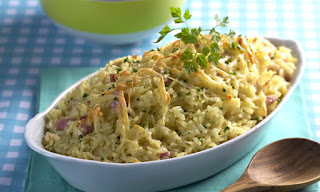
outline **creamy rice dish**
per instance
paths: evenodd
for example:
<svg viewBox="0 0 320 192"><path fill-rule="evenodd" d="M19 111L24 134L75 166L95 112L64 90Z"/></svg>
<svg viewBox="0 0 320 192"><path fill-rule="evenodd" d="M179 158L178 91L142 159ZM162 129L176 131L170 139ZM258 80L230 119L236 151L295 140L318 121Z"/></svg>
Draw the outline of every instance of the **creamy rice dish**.
<svg viewBox="0 0 320 192"><path fill-rule="evenodd" d="M251 38L238 36L235 40L244 49L231 49L228 41L223 35L219 44L221 56L217 66L209 64L206 68L201 68L190 74L185 71L181 55L187 49L194 50L202 46L204 42L185 45L180 39L158 49L145 52L140 59L135 55L117 59L108 63L105 68L101 69L91 78L83 82L63 98L54 109L50 110L46 116L45 134L43 140L43 144L46 150L65 155L85 159L109 162L128 163L167 159L186 155L214 147L238 136L249 130L273 111L286 93L290 85L290 80L296 68L294 63L298 60L291 55L291 50L285 47L276 47L264 38L256 37ZM210 37L206 36L205 41L210 42Z"/></svg>

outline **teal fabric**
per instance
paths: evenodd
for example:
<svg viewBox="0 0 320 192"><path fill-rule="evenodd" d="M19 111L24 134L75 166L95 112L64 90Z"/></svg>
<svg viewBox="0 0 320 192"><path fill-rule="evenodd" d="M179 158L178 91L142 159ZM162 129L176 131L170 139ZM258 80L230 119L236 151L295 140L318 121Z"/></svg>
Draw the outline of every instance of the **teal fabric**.
<svg viewBox="0 0 320 192"><path fill-rule="evenodd" d="M240 177L253 156L259 149L273 141L284 138L293 137L298 137L311 138L311 135L307 117L304 108L303 98L299 85L288 101L268 125L267 133L261 141L250 153L230 167L219 173L202 181L168 191L173 192L191 192L195 191L200 192L213 192L220 191L235 181ZM54 169L48 162L48 161L38 154L32 151L29 164L25 190L29 192L46 191L50 192L57 191L78 191L68 184ZM62 69L47 69L41 71L40 96L39 111L42 111L47 108L54 98L66 88L82 77L98 69L95 68L68 68ZM311 192L320 191L320 182L300 191L307 192Z"/></svg>

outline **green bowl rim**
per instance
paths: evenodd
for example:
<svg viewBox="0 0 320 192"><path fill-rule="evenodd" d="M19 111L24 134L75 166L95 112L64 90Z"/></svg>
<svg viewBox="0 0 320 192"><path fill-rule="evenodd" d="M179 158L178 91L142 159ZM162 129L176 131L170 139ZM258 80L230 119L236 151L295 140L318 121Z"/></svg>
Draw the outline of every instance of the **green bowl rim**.
<svg viewBox="0 0 320 192"><path fill-rule="evenodd" d="M104 34L120 34L137 32L150 29L166 23L171 20L170 7L181 7L185 0L141 0L119 1L107 1L85 0L39 0L45 13L56 22L68 27L74 29L86 32ZM131 17L127 15L135 15Z"/></svg>

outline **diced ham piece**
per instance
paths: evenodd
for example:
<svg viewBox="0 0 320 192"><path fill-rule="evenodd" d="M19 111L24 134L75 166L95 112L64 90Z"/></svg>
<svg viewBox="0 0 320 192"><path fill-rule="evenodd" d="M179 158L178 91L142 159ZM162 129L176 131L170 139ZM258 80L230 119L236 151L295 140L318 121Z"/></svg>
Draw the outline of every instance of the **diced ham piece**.
<svg viewBox="0 0 320 192"><path fill-rule="evenodd" d="M117 100L113 100L110 106L111 106L112 109L117 110L117 106L121 104L120 101Z"/></svg>
<svg viewBox="0 0 320 192"><path fill-rule="evenodd" d="M80 117L80 120L86 120L87 119L87 115L86 115L82 117Z"/></svg>
<svg viewBox="0 0 320 192"><path fill-rule="evenodd" d="M157 69L154 70L158 73L162 73L161 74L165 73L165 70Z"/></svg>
<svg viewBox="0 0 320 192"><path fill-rule="evenodd" d="M70 111L73 109L73 105L70 105L68 108L69 112Z"/></svg>
<svg viewBox="0 0 320 192"><path fill-rule="evenodd" d="M287 82L290 82L291 78L290 79L290 75L286 74L285 73L284 78Z"/></svg>
<svg viewBox="0 0 320 192"><path fill-rule="evenodd" d="M170 154L170 153L168 150L167 152L161 153L160 152L159 156L161 160L163 159L165 159L169 158Z"/></svg>
<svg viewBox="0 0 320 192"><path fill-rule="evenodd" d="M195 43L194 45L196 49L198 49L200 45L198 44L200 43Z"/></svg>
<svg viewBox="0 0 320 192"><path fill-rule="evenodd" d="M56 125L56 129L59 130L64 130L65 128L68 124L68 122L74 120L71 118L63 118L58 120L57 119Z"/></svg>
<svg viewBox="0 0 320 192"><path fill-rule="evenodd" d="M172 81L172 79L166 78L164 78L164 81L165 85L169 85Z"/></svg>
<svg viewBox="0 0 320 192"><path fill-rule="evenodd" d="M81 124L82 133L84 136L90 133L92 133L93 129L93 127L89 125L83 124Z"/></svg>
<svg viewBox="0 0 320 192"><path fill-rule="evenodd" d="M109 73L110 81L111 82L116 82L117 78L116 79L116 74L111 73L110 75Z"/></svg>
<svg viewBox="0 0 320 192"><path fill-rule="evenodd" d="M266 98L266 104L268 105L272 105L270 104L274 103L274 100L275 102L278 98L276 96L272 95L268 95Z"/></svg>

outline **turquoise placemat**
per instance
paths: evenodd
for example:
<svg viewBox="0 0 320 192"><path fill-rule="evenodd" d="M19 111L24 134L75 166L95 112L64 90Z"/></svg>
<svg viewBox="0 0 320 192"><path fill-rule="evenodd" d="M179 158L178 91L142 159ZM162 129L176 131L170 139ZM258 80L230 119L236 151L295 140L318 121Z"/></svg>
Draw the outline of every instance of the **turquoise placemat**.
<svg viewBox="0 0 320 192"><path fill-rule="evenodd" d="M300 87L297 88L289 100L272 120L268 125L268 130L265 136L261 141L250 153L227 169L213 176L199 182L171 190L168 191L177 192L184 191L191 192L195 191L206 192L215 192L223 189L238 179L242 174L254 154L262 147L269 143L279 139L291 137L298 137L311 138L310 130L304 110L303 98L300 91ZM31 192L46 191L50 192L57 191L78 191L78 190L69 185L53 168L46 159L36 153L32 152L30 158L26 183L25 187L25 191ZM47 108L54 98L66 88L82 77L98 69L95 68L62 68L60 69L50 69L42 70L40 76L40 90L39 111L42 111ZM320 191L320 184L319 182L301 191L310 192Z"/></svg>

